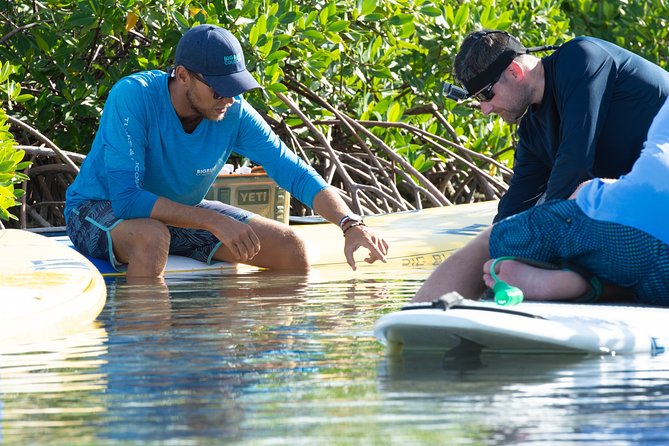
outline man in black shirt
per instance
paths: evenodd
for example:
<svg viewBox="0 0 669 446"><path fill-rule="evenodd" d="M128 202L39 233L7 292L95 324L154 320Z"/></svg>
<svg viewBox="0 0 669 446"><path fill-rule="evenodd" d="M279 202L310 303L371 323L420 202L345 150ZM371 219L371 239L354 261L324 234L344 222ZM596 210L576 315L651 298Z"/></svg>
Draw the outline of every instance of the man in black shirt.
<svg viewBox="0 0 669 446"><path fill-rule="evenodd" d="M471 33L465 39L455 60L455 76L466 88L470 97L476 97L484 114L496 113L509 123L518 123L519 141L515 151L514 174L507 192L499 203L496 221L525 210L542 201L569 197L579 184L594 177L615 178L628 173L640 153L651 122L669 95L669 73L658 66L609 42L590 37L579 37L564 44L551 54L541 59L529 54L521 43L505 32L484 30Z"/></svg>

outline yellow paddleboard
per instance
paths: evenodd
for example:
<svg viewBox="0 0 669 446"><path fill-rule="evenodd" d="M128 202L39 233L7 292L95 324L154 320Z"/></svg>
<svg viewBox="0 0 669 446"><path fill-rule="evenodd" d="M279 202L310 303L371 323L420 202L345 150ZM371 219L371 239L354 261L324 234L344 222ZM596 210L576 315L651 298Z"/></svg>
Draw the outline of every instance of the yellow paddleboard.
<svg viewBox="0 0 669 446"><path fill-rule="evenodd" d="M102 310L106 299L106 288L102 275L86 258L74 250L47 237L21 230L0 230L0 347L21 343L33 342L74 333L90 324Z"/></svg>
<svg viewBox="0 0 669 446"><path fill-rule="evenodd" d="M484 229L490 225L497 211L497 201L484 202L377 215L364 217L366 224L377 234L383 236L390 245L386 264L376 262L373 266L380 267L404 267L409 268L437 266L454 251L460 248ZM343 254L344 238L340 229L335 225L328 223L293 226L295 230L306 242L311 264L315 266L347 265ZM367 266L363 261L359 266ZM365 257L358 256L357 261Z"/></svg>
<svg viewBox="0 0 669 446"><path fill-rule="evenodd" d="M411 268L434 267L440 263L454 251L458 249L491 224L497 210L497 201L484 202L385 214L365 217L366 224L377 234L383 236L390 246L386 263L377 262L370 266L363 261L367 254L365 248L356 253L357 266L375 268ZM349 268L344 255L344 238L340 229L335 225L325 222L290 225L306 243L310 263L314 268L329 267ZM166 276L177 276L183 274L217 274L234 271L238 265L222 262L208 264L182 256L169 255L165 271ZM107 260L90 259L104 276L120 276L125 274L115 270ZM74 250L68 236L59 236L53 238ZM313 221L310 217L304 220Z"/></svg>

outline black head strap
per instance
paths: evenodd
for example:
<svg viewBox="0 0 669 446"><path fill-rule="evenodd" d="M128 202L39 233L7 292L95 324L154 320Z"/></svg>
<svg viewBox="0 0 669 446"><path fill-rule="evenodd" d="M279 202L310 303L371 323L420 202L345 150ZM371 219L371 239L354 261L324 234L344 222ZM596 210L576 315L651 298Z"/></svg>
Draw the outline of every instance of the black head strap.
<svg viewBox="0 0 669 446"><path fill-rule="evenodd" d="M509 66L516 56L523 53L517 53L515 50L507 49L502 53L483 71L469 80L463 83L468 92L475 94L500 77L504 70Z"/></svg>
<svg viewBox="0 0 669 446"><path fill-rule="evenodd" d="M463 85L469 93L470 96L480 91L488 85L498 79L504 71L517 56L528 52L524 46L520 44L507 33L503 31L494 30L496 31L486 31L474 36L476 40L482 39L484 37L491 34L503 34L507 36L507 41L505 50L483 71L467 81L463 81Z"/></svg>

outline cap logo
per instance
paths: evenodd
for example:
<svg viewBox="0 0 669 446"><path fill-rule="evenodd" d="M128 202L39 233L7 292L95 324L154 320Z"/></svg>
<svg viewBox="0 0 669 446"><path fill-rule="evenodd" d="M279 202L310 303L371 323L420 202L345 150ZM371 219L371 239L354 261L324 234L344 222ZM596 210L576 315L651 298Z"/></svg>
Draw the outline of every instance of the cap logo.
<svg viewBox="0 0 669 446"><path fill-rule="evenodd" d="M240 56L236 54L235 54L228 56L224 56L224 64L227 65L231 65L235 64L240 60Z"/></svg>

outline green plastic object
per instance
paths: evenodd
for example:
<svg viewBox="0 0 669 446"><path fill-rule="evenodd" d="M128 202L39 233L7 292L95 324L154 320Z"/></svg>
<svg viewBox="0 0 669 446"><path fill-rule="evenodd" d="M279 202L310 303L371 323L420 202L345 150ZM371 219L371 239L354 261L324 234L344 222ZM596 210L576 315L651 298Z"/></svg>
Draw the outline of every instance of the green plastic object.
<svg viewBox="0 0 669 446"><path fill-rule="evenodd" d="M490 268L491 277L496 281L492 289L494 293L494 298L497 305L508 306L516 305L522 302L524 298L523 292L519 288L512 286L498 278L495 273L495 267L497 263L506 260L514 260L514 257L507 256L505 257L500 257L494 260Z"/></svg>

